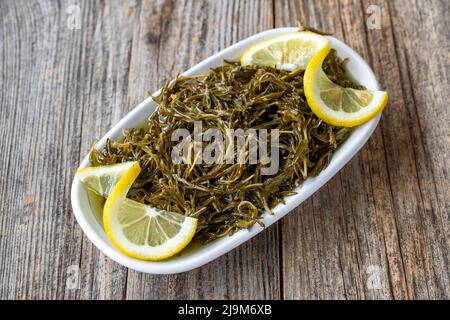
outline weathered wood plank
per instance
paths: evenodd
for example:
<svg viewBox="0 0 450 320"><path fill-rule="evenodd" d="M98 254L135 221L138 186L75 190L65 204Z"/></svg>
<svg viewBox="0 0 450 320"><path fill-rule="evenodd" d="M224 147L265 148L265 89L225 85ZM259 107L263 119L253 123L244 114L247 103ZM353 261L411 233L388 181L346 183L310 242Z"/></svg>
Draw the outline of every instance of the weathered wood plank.
<svg viewBox="0 0 450 320"><path fill-rule="evenodd" d="M447 105L450 94L445 85L449 83L449 77L446 71L450 69L449 53L450 43L450 27L448 23L450 12L450 3L446 1L435 1L416 1L410 6L403 6L398 3L389 3L391 30L395 45L399 65L404 103L407 122L403 124L409 128L410 144L414 161L411 165L417 184L415 191L417 195L418 206L412 209L415 215L412 220L409 210L401 211L401 218L404 223L400 230L403 246L402 251L409 255L404 266L411 283L410 297L415 298L429 297L442 299L450 296L448 215L450 211L448 168L449 164L449 135L450 111ZM401 159L394 159L395 153L387 151L388 161L395 164L391 177L391 185L399 185L399 196L409 200L408 194L403 194L402 185L397 180L396 169L405 171ZM396 132L390 132L393 146L398 144Z"/></svg>
<svg viewBox="0 0 450 320"><path fill-rule="evenodd" d="M448 147L448 141L441 140L445 145L432 145L434 137L448 137L448 108L442 103L449 94L434 88L438 83L449 83L436 64L432 74L426 71L429 52L436 50L435 42L439 39L448 46L448 38L441 39L449 30L444 18L449 6L436 1L428 6L421 2L421 9L414 2L406 11L404 2L394 1L397 10L393 10L387 1L376 1L381 11L381 29L367 29L367 9L374 1L284 1L276 3L275 20L277 26L293 25L297 19L317 28L332 32L360 52L365 59L371 63L382 85L390 94L390 102L380 126L365 148L323 189L282 223L282 245L284 298L441 298L449 296L448 260L448 195L446 154L441 153ZM428 30L422 32L422 41L429 37L427 51L418 40L406 48L411 56L422 62L423 67L411 77L411 68L403 54L406 42L416 39L421 30ZM427 133L429 150L424 151L422 122L441 125ZM428 102L428 114L424 111L417 115L417 103L435 95L435 91L439 91L440 97ZM377 273L381 281L381 289L372 289L371 281ZM445 47L438 49L440 67L449 64L444 60ZM414 102L411 97L410 78L422 82L414 89ZM423 73L430 74L429 83L420 77ZM427 19L411 18L421 13L427 15ZM409 26L400 24L398 20L410 22ZM425 21L434 27L423 25Z"/></svg>
<svg viewBox="0 0 450 320"><path fill-rule="evenodd" d="M75 49L81 46L83 37L61 32L65 27L64 11L59 10L57 3L24 1L10 2L1 1L0 6L0 52L1 112L1 157L0 166L2 173L0 215L1 222L0 261L0 297L5 298L60 298L64 289L63 279L66 266L79 260L81 233L74 221L69 202L70 183L79 158L81 115L79 107L82 100L78 69L81 58L80 51ZM70 258L65 254L70 252Z"/></svg>

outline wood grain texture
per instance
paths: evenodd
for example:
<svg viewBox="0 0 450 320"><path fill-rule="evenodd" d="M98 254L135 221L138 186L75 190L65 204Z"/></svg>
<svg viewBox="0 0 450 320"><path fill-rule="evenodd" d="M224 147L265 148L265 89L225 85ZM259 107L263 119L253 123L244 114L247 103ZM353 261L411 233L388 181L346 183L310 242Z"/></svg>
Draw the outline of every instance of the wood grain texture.
<svg viewBox="0 0 450 320"><path fill-rule="evenodd" d="M68 1L0 0L0 144L0 244L0 298L35 299L324 299L433 299L450 298L448 217L450 210L448 177L450 112L446 103L449 99L450 6L448 1L406 1L326 0L290 0ZM298 20L310 26L332 32L358 51L372 66L381 83L390 93L390 101L380 125L366 146L336 177L288 217L230 253L201 268L183 274L166 276L147 275L126 269L104 256L84 235L76 222L70 206L70 185L79 162L88 152L94 140L100 137L152 91L162 86L164 82L216 52L251 35L270 28L295 25ZM367 8L374 4L381 8L381 29L367 28ZM371 289L371 282L378 273L381 288ZM78 11L80 20L73 20Z"/></svg>
<svg viewBox="0 0 450 320"><path fill-rule="evenodd" d="M276 1L275 14L276 26L291 25L298 20L320 29L331 32L357 50L373 67L382 87L389 91L390 102L374 135L363 149L331 182L282 222L282 243L284 298L309 298L432 299L449 297L448 186L448 165L449 109L444 103L450 96L443 84L448 82L448 75L443 70L449 70L449 30L448 21L449 7L447 1L399 1L325 1ZM381 14L381 29L368 29L366 22L369 5L379 6ZM380 289L373 289L373 277L379 271Z"/></svg>

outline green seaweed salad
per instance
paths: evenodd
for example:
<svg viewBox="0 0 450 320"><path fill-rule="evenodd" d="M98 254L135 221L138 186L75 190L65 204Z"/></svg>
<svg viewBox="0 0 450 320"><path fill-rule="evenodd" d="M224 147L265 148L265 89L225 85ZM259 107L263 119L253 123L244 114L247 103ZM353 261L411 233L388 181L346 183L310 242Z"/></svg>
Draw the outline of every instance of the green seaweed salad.
<svg viewBox="0 0 450 320"><path fill-rule="evenodd" d="M187 215L199 219L195 239L206 242L231 234L242 228L248 228L259 222L261 215L266 212L271 214L274 207L283 202L285 197L294 194L293 190L309 177L318 175L328 164L333 153L349 134L351 129L326 124L311 112L304 95L303 80L304 69L288 72L268 67L244 66L234 62L225 62L223 66L217 67L202 75L190 76L179 76L165 85L155 100L159 106L149 119L147 128L130 128L124 131L124 138L118 142L109 140L101 151L93 147L89 157L93 166L107 165L138 160L142 170L128 194L129 198L153 207ZM273 175L260 175L261 164L238 163L200 164L173 164L171 154L174 143L171 139L172 132L182 127L191 130L195 121L202 121L203 129L216 128L224 132L228 129L279 129L279 171ZM352 81L345 72L345 61L337 57L333 49L328 55L323 65L323 70L332 81L344 87L363 88Z"/></svg>

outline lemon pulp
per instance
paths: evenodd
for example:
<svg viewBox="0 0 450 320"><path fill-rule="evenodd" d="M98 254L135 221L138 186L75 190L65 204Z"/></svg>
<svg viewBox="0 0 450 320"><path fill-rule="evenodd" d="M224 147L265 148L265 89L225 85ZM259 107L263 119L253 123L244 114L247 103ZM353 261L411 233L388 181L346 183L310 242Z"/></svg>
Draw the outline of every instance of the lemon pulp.
<svg viewBox="0 0 450 320"><path fill-rule="evenodd" d="M332 82L322 70L322 64L331 48L325 47L311 59L306 69L304 77L304 89L308 104L313 112L320 118L326 122L333 125L338 126L352 127L364 123L372 118L386 106L388 99L387 93L382 91L364 90L358 90L351 88L344 88Z"/></svg>
<svg viewBox="0 0 450 320"><path fill-rule="evenodd" d="M103 211L103 222L106 233L114 245L122 252L131 257L139 259L156 261L170 257L182 250L192 239L195 233L197 226L197 219L185 216L181 214L156 209L141 203L125 198L132 184L141 171L138 162L137 165L133 165L120 179L111 192L106 201Z"/></svg>

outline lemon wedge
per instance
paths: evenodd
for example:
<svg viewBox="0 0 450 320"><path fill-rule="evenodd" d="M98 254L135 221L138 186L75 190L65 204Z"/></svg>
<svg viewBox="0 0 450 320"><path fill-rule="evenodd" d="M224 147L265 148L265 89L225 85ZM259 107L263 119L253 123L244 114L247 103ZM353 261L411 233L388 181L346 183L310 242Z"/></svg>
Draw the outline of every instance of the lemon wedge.
<svg viewBox="0 0 450 320"><path fill-rule="evenodd" d="M84 168L78 169L76 173L76 177L89 189L97 194L102 196L106 198L109 195L113 188L120 179L131 167L135 166L137 162L127 162L118 164Z"/></svg>
<svg viewBox="0 0 450 320"><path fill-rule="evenodd" d="M323 36L307 31L290 33L267 40L256 44L246 51L241 58L241 62L242 66L251 65L268 66L283 70L290 71L300 68L305 69L312 58L320 51L326 47L329 47L328 40Z"/></svg>
<svg viewBox="0 0 450 320"><path fill-rule="evenodd" d="M128 171L124 173L111 192L106 201L103 211L103 222L106 233L109 238L116 247L125 254L136 259L155 261L165 259L181 251L192 239L195 233L197 226L197 219L185 216L181 214L156 209L132 200L125 198L131 186L141 171L139 164L135 163Z"/></svg>
<svg viewBox="0 0 450 320"><path fill-rule="evenodd" d="M342 87L330 81L322 69L322 63L330 51L330 47L325 47L311 59L306 69L304 77L304 89L308 104L313 112L324 121L332 125L338 126L351 127L359 125L366 122L372 118L386 106L388 99L388 94L382 91L362 90Z"/></svg>

